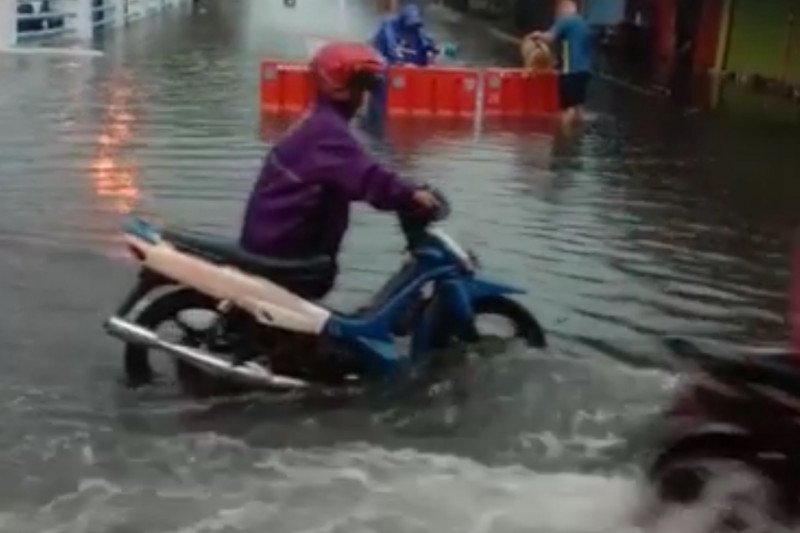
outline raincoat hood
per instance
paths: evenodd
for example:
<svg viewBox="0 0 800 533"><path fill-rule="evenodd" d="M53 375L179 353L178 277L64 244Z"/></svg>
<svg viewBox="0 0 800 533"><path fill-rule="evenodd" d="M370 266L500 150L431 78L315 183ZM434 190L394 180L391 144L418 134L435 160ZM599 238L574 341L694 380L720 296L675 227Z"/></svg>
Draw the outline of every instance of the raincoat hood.
<svg viewBox="0 0 800 533"><path fill-rule="evenodd" d="M420 28L423 24L422 15L418 6L414 4L407 4L401 8L398 17L398 22L402 27L409 28Z"/></svg>

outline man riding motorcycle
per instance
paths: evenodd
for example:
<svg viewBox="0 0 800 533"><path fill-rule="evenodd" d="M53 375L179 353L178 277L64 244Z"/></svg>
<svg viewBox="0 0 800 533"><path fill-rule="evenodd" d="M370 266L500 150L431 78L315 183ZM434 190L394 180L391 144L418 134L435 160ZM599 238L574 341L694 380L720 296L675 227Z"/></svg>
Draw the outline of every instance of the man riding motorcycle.
<svg viewBox="0 0 800 533"><path fill-rule="evenodd" d="M438 201L432 193L400 178L396 173L384 167L366 152L350 130L350 122L364 102L365 94L381 86L384 63L372 48L361 43L340 42L326 45L317 52L310 64L311 78L316 97L312 109L280 139L268 154L247 205L240 241L242 247L251 252L271 257L296 258L324 255L336 258L349 222L350 202L365 201L380 210L393 211L420 210L428 212L438 209ZM320 299L331 290L337 273L334 266L328 276L302 288L293 288L301 297Z"/></svg>

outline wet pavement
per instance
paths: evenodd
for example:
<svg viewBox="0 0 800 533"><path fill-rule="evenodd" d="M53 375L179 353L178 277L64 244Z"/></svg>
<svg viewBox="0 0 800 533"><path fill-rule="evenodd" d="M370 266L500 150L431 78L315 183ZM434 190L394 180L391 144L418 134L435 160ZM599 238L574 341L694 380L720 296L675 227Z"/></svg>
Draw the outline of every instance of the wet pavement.
<svg viewBox="0 0 800 533"><path fill-rule="evenodd" d="M383 138L367 140L406 175L440 186L453 200L452 233L478 251L489 274L529 290L523 301L535 311L551 337L548 353L513 352L458 370L435 384L402 395L316 405L279 405L259 397L214 403L189 401L158 390L132 392L119 385L121 345L105 337L100 326L134 280L134 266L124 253L117 231L125 214L135 211L159 220L234 236L261 157L282 126L276 119L261 120L257 108L258 61L265 56L303 57L312 39L340 34L369 36L372 18L351 1L343 18L332 0L299 0L298 11L287 16L277 0L221 1L145 21L100 39L103 59L0 55L0 300L3 371L0 375L0 532L411 531L622 531L634 492L638 461L647 448L647 433L674 383L660 339L664 334L698 336L730 345L785 342L790 247L800 186L795 176L800 162L797 122L772 120L767 113L685 116L664 102L602 82L592 87L590 123L580 132L564 132L554 121L394 122ZM367 298L398 264L402 243L391 218L358 207L346 245L341 280L331 304L350 308ZM500 44L492 50L480 26L438 13L436 28L462 43L465 56L483 64L512 58Z"/></svg>

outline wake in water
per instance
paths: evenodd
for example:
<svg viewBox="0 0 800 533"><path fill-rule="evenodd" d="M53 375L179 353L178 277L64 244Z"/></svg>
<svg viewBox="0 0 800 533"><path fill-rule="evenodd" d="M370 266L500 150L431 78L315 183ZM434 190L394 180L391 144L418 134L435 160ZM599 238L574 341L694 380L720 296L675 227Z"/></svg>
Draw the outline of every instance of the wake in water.
<svg viewBox="0 0 800 533"><path fill-rule="evenodd" d="M289 450L256 452L240 442L208 434L165 440L154 446L165 470L160 476L146 460L137 471L116 479L87 478L71 490L34 509L10 511L0 516L0 529L19 533L48 532L168 531L191 533L218 531L263 532L313 532L410 531L519 533L592 532L621 531L625 526L627 504L633 494L631 483L625 479L575 474L538 474L522 468L491 468L458 457L403 450L395 451L363 445L306 451ZM302 504L313 501L311 507Z"/></svg>
<svg viewBox="0 0 800 533"><path fill-rule="evenodd" d="M216 531L292 533L398 532L509 533L688 533L712 531L779 532L769 523L741 530L732 523L710 528L708 508L688 509L672 514L670 519L645 529L632 525L638 485L630 479L569 473L541 474L520 467L492 468L457 457L359 445L302 451L288 449L258 452L237 441L208 433L160 441L153 451L163 459L161 475L145 457L139 470L114 479L87 478L79 482L73 491L64 493L36 509L12 510L0 515L0 530L21 533L54 533L126 531L169 531L179 533L202 533Z"/></svg>
<svg viewBox="0 0 800 533"><path fill-rule="evenodd" d="M687 533L726 532L748 533L753 532L786 532L795 530L782 524L781 513L777 508L778 494L769 479L738 461L719 459L703 460L702 471L705 479L698 493L691 504L666 502L656 497L655 492L648 489L643 491L644 496L640 497L637 520L643 530L655 533L683 532Z"/></svg>

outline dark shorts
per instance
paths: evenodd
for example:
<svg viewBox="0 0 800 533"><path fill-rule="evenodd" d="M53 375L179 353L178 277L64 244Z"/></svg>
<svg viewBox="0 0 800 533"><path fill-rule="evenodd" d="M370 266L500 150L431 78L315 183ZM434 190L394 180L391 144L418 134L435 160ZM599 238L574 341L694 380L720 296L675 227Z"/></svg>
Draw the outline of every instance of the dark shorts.
<svg viewBox="0 0 800 533"><path fill-rule="evenodd" d="M559 78L559 88L560 100L562 109L566 109L584 104L586 99L588 86L591 79L591 73L587 72L575 72L577 73L562 74Z"/></svg>

